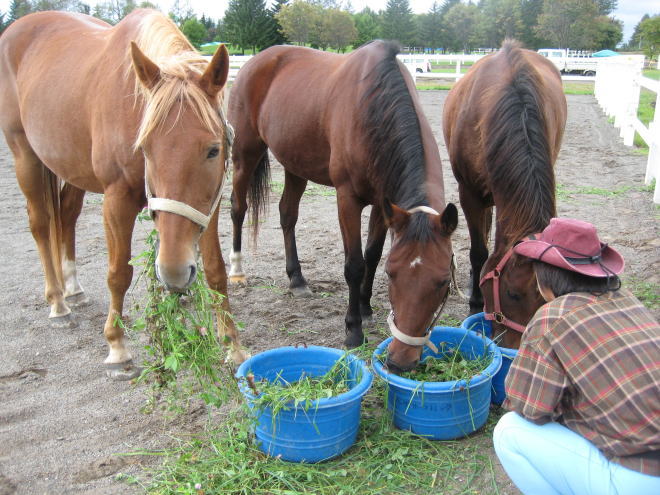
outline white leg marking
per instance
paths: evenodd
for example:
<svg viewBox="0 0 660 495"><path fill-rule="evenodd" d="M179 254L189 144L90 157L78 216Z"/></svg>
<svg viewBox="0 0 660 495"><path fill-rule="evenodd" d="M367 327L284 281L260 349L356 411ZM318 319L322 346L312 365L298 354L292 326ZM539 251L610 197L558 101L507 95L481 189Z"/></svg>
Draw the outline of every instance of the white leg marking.
<svg viewBox="0 0 660 495"><path fill-rule="evenodd" d="M109 353L107 357L103 362L107 364L116 363L123 363L133 359L130 353L126 347L123 338L121 342L115 343L115 346L109 345Z"/></svg>
<svg viewBox="0 0 660 495"><path fill-rule="evenodd" d="M231 263L229 276L245 276L241 265L241 252L233 252L233 248L230 253L230 263Z"/></svg>
<svg viewBox="0 0 660 495"><path fill-rule="evenodd" d="M77 274L75 261L69 260L63 255L62 262L62 268L64 280L64 297L68 297L85 292L77 279Z"/></svg>

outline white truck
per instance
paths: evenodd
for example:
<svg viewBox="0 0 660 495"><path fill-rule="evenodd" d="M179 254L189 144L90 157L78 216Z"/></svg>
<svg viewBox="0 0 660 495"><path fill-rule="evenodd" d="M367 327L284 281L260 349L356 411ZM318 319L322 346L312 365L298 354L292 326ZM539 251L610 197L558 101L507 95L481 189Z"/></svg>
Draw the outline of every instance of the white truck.
<svg viewBox="0 0 660 495"><path fill-rule="evenodd" d="M591 56L580 53L575 53L566 49L552 48L537 49L538 53L551 60L561 73L578 73L587 76L595 76L598 59Z"/></svg>

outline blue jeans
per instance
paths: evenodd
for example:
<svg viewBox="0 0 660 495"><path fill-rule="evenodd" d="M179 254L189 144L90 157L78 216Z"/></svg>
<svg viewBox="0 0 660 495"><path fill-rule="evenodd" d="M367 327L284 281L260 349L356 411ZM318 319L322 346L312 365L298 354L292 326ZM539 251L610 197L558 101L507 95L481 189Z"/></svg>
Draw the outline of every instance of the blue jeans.
<svg viewBox="0 0 660 495"><path fill-rule="evenodd" d="M518 488L526 495L660 495L660 477L646 475L609 461L593 444L580 435L557 423L550 423L540 426L528 421L516 413L510 411L500 419L494 431L494 444L495 450L506 472Z"/></svg>

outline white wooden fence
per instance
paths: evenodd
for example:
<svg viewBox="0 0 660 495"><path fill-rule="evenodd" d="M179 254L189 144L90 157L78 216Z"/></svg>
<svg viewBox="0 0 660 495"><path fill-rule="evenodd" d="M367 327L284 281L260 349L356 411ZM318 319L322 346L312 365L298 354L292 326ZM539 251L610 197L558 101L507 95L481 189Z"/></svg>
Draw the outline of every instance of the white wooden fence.
<svg viewBox="0 0 660 495"><path fill-rule="evenodd" d="M654 178L656 182L653 201L660 204L660 113L657 109L660 105L660 81L653 80L642 76L642 70L644 66L644 55L638 55L620 56L603 58L598 64L595 87L595 96L600 106L607 115L614 118L614 126L620 129L620 134L625 145L632 147L635 133L639 134L649 147L649 152L646 171L645 183L650 184ZM637 117L641 87L651 90L656 93L655 113L653 121L647 127Z"/></svg>

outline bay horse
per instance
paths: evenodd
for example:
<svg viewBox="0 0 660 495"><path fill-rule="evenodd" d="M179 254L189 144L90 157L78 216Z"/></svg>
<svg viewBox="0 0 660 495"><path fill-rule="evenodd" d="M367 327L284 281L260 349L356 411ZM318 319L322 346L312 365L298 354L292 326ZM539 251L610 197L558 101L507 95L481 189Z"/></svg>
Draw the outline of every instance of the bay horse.
<svg viewBox="0 0 660 495"><path fill-rule="evenodd" d="M505 40L500 51L479 60L451 90L445 101L443 115L443 130L453 172L458 183L460 201L468 226L470 238L471 284L470 313L484 311L488 319L494 320L494 337L502 334L506 327L517 331L503 333L502 346L518 349L522 331L536 311L544 302L537 289L531 260L512 253L512 246L527 236L542 231L556 213L554 163L559 152L567 115L567 106L560 75L554 65L541 55L522 48L515 40ZM489 257L487 245L491 226L492 206L496 206L496 228L493 252Z"/></svg>
<svg viewBox="0 0 660 495"><path fill-rule="evenodd" d="M107 280L112 298L103 332L110 350L104 362L109 376L114 379L130 379L140 370L133 364L120 323L124 298L132 279L131 240L136 215L148 201L160 238L155 270L161 283L171 291L185 291L195 278L197 245L201 252L209 287L226 295L226 275L217 233L217 205L225 171L227 132L220 111L229 63L227 49L221 46L210 63L198 55L182 33L167 17L154 10L136 10L114 27L87 15L58 12L39 12L16 20L0 37L0 127L13 154L18 182L26 198L30 228L37 245L45 275L45 293L53 325L73 326L70 303L86 298L75 274L75 226L86 190L104 194L103 213L109 264ZM243 360L233 322L226 315L230 305L225 298L218 313L218 331L230 337L235 361Z"/></svg>
<svg viewBox="0 0 660 495"><path fill-rule="evenodd" d="M336 188L339 220L344 247L344 272L349 291L349 303L345 319L347 347L360 346L364 341L361 321L372 316L371 299L373 281L388 229L392 231L392 244L385 268L389 281L389 298L393 312L388 320L395 337L389 350L391 368L409 369L417 364L435 311L448 293L452 252L450 236L457 226L457 208L451 203L445 205L442 166L436 141L418 100L412 77L396 57L398 46L393 42L375 41L343 56L302 47L274 46L256 55L243 66L232 86L227 116L237 133L231 156L234 168L232 200L233 239L230 280L244 282L245 278L241 265L241 231L249 199L255 236L259 225L259 214L266 202L269 183L269 149L285 169L285 184L279 207L286 254L286 270L294 296L310 293L299 263L295 239L295 229L301 197L308 181ZM372 205L366 249L363 256L361 238L361 212L366 205Z"/></svg>

